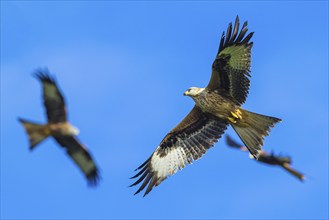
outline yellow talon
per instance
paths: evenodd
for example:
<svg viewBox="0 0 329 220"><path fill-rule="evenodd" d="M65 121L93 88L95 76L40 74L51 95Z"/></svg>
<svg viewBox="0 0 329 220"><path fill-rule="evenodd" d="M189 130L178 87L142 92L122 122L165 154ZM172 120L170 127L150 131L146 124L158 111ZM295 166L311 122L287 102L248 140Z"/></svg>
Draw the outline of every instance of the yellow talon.
<svg viewBox="0 0 329 220"><path fill-rule="evenodd" d="M238 110L237 108L236 112L235 112L239 119L240 118L241 120L242 116L242 113L239 108Z"/></svg>
<svg viewBox="0 0 329 220"><path fill-rule="evenodd" d="M239 118L237 114L234 113L236 112L231 112L231 113L234 117L235 118Z"/></svg>
<svg viewBox="0 0 329 220"><path fill-rule="evenodd" d="M228 117L228 120L233 123L235 124L237 122L236 119L242 119L242 111L241 113L240 109L237 109L235 112L231 112L231 115L234 117Z"/></svg>
<svg viewBox="0 0 329 220"><path fill-rule="evenodd" d="M228 116L228 120L232 122L234 125L236 122L235 118L229 117Z"/></svg>

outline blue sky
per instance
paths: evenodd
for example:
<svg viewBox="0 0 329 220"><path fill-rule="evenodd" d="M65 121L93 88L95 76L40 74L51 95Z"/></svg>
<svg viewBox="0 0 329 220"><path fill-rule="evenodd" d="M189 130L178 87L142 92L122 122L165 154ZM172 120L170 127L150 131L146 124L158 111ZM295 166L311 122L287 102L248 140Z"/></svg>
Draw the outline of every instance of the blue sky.
<svg viewBox="0 0 329 220"><path fill-rule="evenodd" d="M1 1L1 219L50 219L168 218L214 218L237 219L242 218L281 219L301 218L328 219L328 2L323 1L219 2L95 2L81 1L59 2L23 1ZM265 140L264 150L292 156L294 167L306 174L307 179L305 183L300 182L279 168L268 167L254 162L245 154L226 148L223 138L201 159L165 181L144 198L140 195L132 196L138 188L129 188L134 169L147 159L168 131L181 121L193 106L193 100L181 94L190 86L206 86L210 77L211 65L216 54L221 34L234 19L238 14L241 22L248 20L249 30L255 32L253 39L251 83L250 93L244 108L256 112L281 118L283 122L277 125ZM88 188L85 179L71 161L52 139L46 140L31 153L28 149L28 140L23 129L17 120L17 116L36 121L46 122L41 99L41 85L31 74L36 67L47 67L55 74L67 101L70 121L80 129L79 139L87 145L102 170L102 181L97 189ZM226 133L236 136L230 127Z"/></svg>

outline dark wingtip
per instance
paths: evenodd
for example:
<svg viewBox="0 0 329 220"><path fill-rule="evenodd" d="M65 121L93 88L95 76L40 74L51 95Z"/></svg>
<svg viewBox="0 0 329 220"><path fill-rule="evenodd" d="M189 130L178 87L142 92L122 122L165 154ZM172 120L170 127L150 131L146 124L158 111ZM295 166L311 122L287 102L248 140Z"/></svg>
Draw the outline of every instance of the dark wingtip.
<svg viewBox="0 0 329 220"><path fill-rule="evenodd" d="M248 25L248 21L245 21L243 25L242 29L246 28Z"/></svg>
<svg viewBox="0 0 329 220"><path fill-rule="evenodd" d="M152 156L152 154L146 161L133 171L136 171L143 168L144 166L145 168L145 166L150 160Z"/></svg>
<svg viewBox="0 0 329 220"><path fill-rule="evenodd" d="M142 188L140 188L133 194L136 195L142 191Z"/></svg>
<svg viewBox="0 0 329 220"><path fill-rule="evenodd" d="M56 84L56 81L54 77L52 76L51 75L49 69L46 67L42 68L40 67L36 69L32 74L32 76L33 76L39 80L43 82L47 82L49 83Z"/></svg>
<svg viewBox="0 0 329 220"><path fill-rule="evenodd" d="M248 30L248 26L247 28L248 22L249 21L245 21L240 31L239 32L239 28L240 20L239 22L239 17L237 14L235 21L235 23L233 29L232 28L232 23L230 22L228 26L227 32L224 31L222 35L219 48L218 53L225 48L232 45L237 44L245 44L247 41L247 44L250 44L249 41L253 35L253 32L251 32L246 38L245 35Z"/></svg>
<svg viewBox="0 0 329 220"><path fill-rule="evenodd" d="M133 179L141 175L145 172L148 167L146 164L145 164L144 168L140 170L137 174L131 177L130 179Z"/></svg>
<svg viewBox="0 0 329 220"><path fill-rule="evenodd" d="M49 69L46 67L45 67L41 68L43 67L39 67L37 68L33 71L32 75L38 79L40 79L40 80L45 77L45 76L49 74Z"/></svg>
<svg viewBox="0 0 329 220"><path fill-rule="evenodd" d="M98 186L101 179L101 177L100 173L98 169L93 170L91 173L90 172L87 176L88 186L90 187L94 187Z"/></svg>
<svg viewBox="0 0 329 220"><path fill-rule="evenodd" d="M254 33L255 32L252 32L250 33L243 39L241 43L244 44L250 44L249 41L252 37Z"/></svg>
<svg viewBox="0 0 329 220"><path fill-rule="evenodd" d="M147 189L143 195L143 197L144 197L149 194L152 190L154 186L154 183L150 183L150 184Z"/></svg>

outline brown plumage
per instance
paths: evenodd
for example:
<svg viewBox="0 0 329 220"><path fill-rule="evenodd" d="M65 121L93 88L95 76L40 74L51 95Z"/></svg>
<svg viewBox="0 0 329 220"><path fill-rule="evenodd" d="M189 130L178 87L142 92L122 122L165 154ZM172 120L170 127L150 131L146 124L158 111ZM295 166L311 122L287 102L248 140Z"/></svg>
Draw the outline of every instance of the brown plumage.
<svg viewBox="0 0 329 220"><path fill-rule="evenodd" d="M270 128L281 119L272 117L261 115L244 110L240 107L245 101L248 93L250 83L249 79L250 75L250 56L253 43L249 42L253 33L246 34L248 30L246 21L243 25L239 33L239 18L237 17L233 29L231 23L229 24L226 35L223 33L217 55L212 67L212 74L208 86L205 88L192 87L183 94L191 97L195 101L195 106L182 122L169 132L161 142L149 159L136 169L140 170L133 178L140 178L130 186L136 185L142 182L142 184L136 193L138 193L147 186L144 196L150 192L154 186L158 185L169 176L172 175L193 161L199 158L211 147L215 144L224 132L229 124L232 125L245 144L252 155L256 158L259 156L263 142L264 136L268 135Z"/></svg>
<svg viewBox="0 0 329 220"><path fill-rule="evenodd" d="M77 140L76 136L78 132L77 128L73 127L67 120L67 115L65 102L63 97L57 86L55 80L49 75L49 71L46 69L38 69L35 73L35 77L41 81L43 88L43 102L46 109L46 113L48 121L46 124L38 124L19 118L19 120L24 127L29 137L30 147L31 151L38 144L46 138L52 136L62 147L66 149L67 154L71 157L86 177L90 185L97 185L99 178L99 171L87 149Z"/></svg>
<svg viewBox="0 0 329 220"><path fill-rule="evenodd" d="M287 157L277 156L272 153L270 154L264 151L262 151L259 156L258 160L255 160L258 162L274 166L279 166L281 167L297 178L301 181L304 181L305 177L302 173L292 168L291 165L292 161L290 157ZM229 147L238 149L242 151L246 151L246 147L232 139L229 135L226 135L226 142Z"/></svg>

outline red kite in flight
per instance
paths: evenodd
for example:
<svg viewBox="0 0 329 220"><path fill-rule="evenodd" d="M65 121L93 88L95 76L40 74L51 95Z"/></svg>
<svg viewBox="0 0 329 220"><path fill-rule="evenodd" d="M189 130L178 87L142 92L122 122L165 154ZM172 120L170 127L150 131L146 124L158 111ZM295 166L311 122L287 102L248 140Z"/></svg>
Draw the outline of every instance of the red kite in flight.
<svg viewBox="0 0 329 220"><path fill-rule="evenodd" d="M67 111L64 99L53 77L50 76L48 70L38 69L35 74L36 78L41 81L43 88L43 100L46 110L48 121L46 124L38 124L19 118L19 120L24 127L29 137L30 146L30 150L33 150L36 146L38 144L46 138L52 136L57 141L59 145L66 149L67 154L71 157L86 177L90 185L97 185L99 178L99 171L87 149L80 143L76 136L79 132L77 128L73 127L67 120Z"/></svg>
<svg viewBox="0 0 329 220"><path fill-rule="evenodd" d="M299 179L299 180L304 181L305 177L303 174L298 171L297 171L291 167L291 165L292 161L290 157L275 156L273 153L270 154L264 151L262 151L259 156L258 160L256 160L256 161L270 165L276 166L280 166L291 174ZM226 136L226 142L229 147L238 149L242 151L247 151L246 147L238 143L231 138L227 135Z"/></svg>
<svg viewBox="0 0 329 220"><path fill-rule="evenodd" d="M242 109L241 106L247 98L250 82L251 49L253 44L250 40L254 33L246 34L248 30L246 21L239 32L239 19L237 16L233 30L230 22L226 33L222 35L218 52L215 60L212 65L212 74L209 84L204 88L191 87L183 94L190 97L195 101L195 106L187 116L174 128L166 135L154 152L137 170L141 169L133 178L140 177L132 186L142 183L136 194L146 188L144 196L150 192L153 187L157 186L164 180L189 164L198 159L205 154L207 150L215 144L224 132L229 124L232 126L244 143L250 152L255 158L259 157L263 143L264 136L267 136L270 130L280 119L258 114Z"/></svg>

